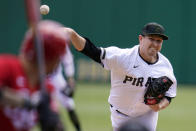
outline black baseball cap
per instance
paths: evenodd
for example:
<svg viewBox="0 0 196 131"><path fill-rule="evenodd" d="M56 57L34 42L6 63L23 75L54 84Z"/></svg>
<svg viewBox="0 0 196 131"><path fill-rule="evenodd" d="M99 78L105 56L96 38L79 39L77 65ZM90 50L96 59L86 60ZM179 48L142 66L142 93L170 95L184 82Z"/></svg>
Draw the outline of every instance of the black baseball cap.
<svg viewBox="0 0 196 131"><path fill-rule="evenodd" d="M149 23L148 23L145 25L144 26L142 30L142 33L141 34L145 36L146 35L157 35L161 37L162 37L163 40L168 40L168 36L167 36L164 34L165 30L163 26L157 23L153 22Z"/></svg>

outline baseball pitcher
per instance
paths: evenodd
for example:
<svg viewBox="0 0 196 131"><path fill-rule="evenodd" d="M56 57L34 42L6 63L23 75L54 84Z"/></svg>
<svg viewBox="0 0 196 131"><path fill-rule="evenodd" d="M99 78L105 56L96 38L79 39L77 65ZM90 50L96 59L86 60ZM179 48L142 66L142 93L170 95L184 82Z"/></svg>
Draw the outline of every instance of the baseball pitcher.
<svg viewBox="0 0 196 131"><path fill-rule="evenodd" d="M174 75L172 66L169 61L164 55L160 53L162 47L163 41L168 39L164 32L165 30L163 26L157 23L149 23L144 26L138 38L140 43L131 48L122 49L113 46L105 48L100 48L95 46L88 38L84 38L76 33L73 29L69 28L64 28L65 33L70 34L70 39L75 48L79 51L102 65L106 69L111 71L111 86L110 95L108 101L110 106L112 126L114 131L117 131L121 124L130 119L137 121L148 128L151 131L155 131L156 129L158 117L158 111L165 108L170 104L172 99L176 96L177 81Z"/></svg>

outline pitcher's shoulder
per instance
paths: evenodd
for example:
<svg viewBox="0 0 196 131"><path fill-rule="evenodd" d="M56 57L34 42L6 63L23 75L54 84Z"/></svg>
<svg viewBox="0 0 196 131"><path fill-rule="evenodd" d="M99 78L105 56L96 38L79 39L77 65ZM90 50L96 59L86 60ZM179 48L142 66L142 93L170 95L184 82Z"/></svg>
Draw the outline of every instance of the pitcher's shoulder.
<svg viewBox="0 0 196 131"><path fill-rule="evenodd" d="M169 69L170 67L173 71L173 69L172 65L169 59L161 53L159 53L159 61L165 65L166 67L167 65Z"/></svg>

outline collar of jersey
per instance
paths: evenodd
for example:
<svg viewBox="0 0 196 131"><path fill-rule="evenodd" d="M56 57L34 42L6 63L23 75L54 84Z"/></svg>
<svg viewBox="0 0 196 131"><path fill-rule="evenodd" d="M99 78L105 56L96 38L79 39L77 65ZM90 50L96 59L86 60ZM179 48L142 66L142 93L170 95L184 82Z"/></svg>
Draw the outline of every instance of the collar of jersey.
<svg viewBox="0 0 196 131"><path fill-rule="evenodd" d="M159 58L159 55L157 53L157 60L153 63L147 61L140 55L139 46L138 49L138 53L140 57L143 61L149 65L152 65L158 62Z"/></svg>

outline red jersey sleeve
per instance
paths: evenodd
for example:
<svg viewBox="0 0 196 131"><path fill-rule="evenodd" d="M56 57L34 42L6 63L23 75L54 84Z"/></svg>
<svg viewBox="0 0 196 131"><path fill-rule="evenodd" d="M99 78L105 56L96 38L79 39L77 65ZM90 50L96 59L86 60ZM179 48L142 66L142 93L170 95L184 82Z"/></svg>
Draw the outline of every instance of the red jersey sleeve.
<svg viewBox="0 0 196 131"><path fill-rule="evenodd" d="M0 55L0 88L2 88L2 86L6 86L6 85L9 81L9 77L10 73L9 69L9 65Z"/></svg>

